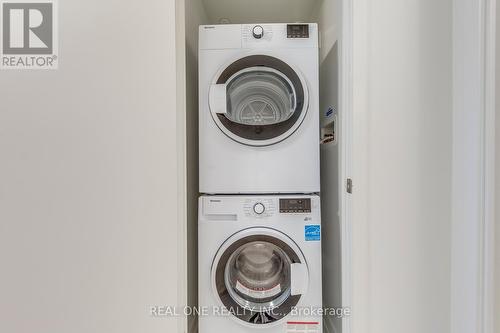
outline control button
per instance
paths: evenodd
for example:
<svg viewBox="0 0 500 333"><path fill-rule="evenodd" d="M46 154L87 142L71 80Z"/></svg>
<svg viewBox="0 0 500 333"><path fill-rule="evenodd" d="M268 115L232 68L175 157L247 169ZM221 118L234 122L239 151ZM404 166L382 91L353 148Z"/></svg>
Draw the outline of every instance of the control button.
<svg viewBox="0 0 500 333"><path fill-rule="evenodd" d="M264 213L265 209L265 206L261 203L256 203L253 208L255 213L260 215L260 214Z"/></svg>
<svg viewBox="0 0 500 333"><path fill-rule="evenodd" d="M258 39L262 38L264 34L264 30L262 26L258 25L254 27L252 33L254 38Z"/></svg>

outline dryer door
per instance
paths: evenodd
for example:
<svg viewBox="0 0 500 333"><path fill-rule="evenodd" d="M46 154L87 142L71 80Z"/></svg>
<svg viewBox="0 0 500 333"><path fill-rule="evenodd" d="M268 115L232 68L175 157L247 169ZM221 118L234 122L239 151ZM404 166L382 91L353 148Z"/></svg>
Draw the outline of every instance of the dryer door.
<svg viewBox="0 0 500 333"><path fill-rule="evenodd" d="M277 321L287 316L298 303L301 297L306 291L308 280L308 274L306 262L301 252L293 241L284 234L273 229L265 228L250 228L237 233L227 240L219 250L212 267L212 276L214 288L218 297L226 308L236 317L246 323L257 325L269 324Z"/></svg>
<svg viewBox="0 0 500 333"><path fill-rule="evenodd" d="M224 69L215 79L210 89L209 98L209 103L212 116L218 127L230 138L240 143L253 146L261 146L272 145L285 139L294 133L304 120L308 107L308 93L306 83L299 73L283 61L271 56L261 55L254 55L239 59Z"/></svg>

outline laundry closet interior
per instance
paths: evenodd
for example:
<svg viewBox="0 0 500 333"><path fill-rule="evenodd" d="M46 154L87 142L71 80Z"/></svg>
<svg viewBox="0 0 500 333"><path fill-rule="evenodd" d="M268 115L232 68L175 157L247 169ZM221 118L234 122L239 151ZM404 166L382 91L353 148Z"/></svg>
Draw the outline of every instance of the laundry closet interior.
<svg viewBox="0 0 500 333"><path fill-rule="evenodd" d="M199 183L199 99L198 37L200 25L240 24L256 25L270 23L318 23L319 63L319 111L319 117L317 142L320 153L320 180L322 273L323 286L322 295L323 308L339 308L346 305L342 297L344 285L342 279L343 249L349 244L342 244L341 209L342 196L346 195L346 186L341 178L340 144L343 138L341 127L342 112L339 102L340 93L341 11L341 0L184 0L185 66L185 84L187 183L187 300L188 306L199 306L198 297L198 200L200 196ZM331 316L325 316L323 322L323 332L342 332L342 320ZM192 315L188 320L188 332L198 332L198 318Z"/></svg>

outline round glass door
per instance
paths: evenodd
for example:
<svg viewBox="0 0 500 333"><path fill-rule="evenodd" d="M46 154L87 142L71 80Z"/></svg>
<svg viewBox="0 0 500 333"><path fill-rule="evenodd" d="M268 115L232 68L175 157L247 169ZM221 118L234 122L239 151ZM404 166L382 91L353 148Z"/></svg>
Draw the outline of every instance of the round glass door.
<svg viewBox="0 0 500 333"><path fill-rule="evenodd" d="M289 65L274 57L259 55L255 55L240 59L225 69L211 88L210 99L210 105L212 116L220 129L233 140L247 145L260 146L270 145L281 141L293 134L303 121L308 108L308 97L305 83Z"/></svg>
<svg viewBox="0 0 500 333"><path fill-rule="evenodd" d="M251 309L257 312L264 312L272 309L282 304L290 295L290 266L292 262L286 253L275 245L271 243L263 241L256 241L243 245L231 255L226 265L225 274L225 283L231 297L242 307Z"/></svg>
<svg viewBox="0 0 500 333"><path fill-rule="evenodd" d="M293 292L293 265L305 266L305 261L298 249L286 240L286 236L276 237L263 230L259 234L249 235L241 238L235 237L222 247L214 262L213 271L213 276L217 293L224 306L237 318L247 323L259 325L272 323L281 319L288 315L300 300L301 295Z"/></svg>

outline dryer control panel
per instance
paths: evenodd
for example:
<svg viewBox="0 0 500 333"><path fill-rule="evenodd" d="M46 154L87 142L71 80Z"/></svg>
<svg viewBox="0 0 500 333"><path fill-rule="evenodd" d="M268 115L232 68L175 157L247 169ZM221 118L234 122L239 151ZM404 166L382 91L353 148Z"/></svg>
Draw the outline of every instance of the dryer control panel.
<svg viewBox="0 0 500 333"><path fill-rule="evenodd" d="M318 48L318 25L315 23L285 23L273 24L258 23L254 24L233 24L211 25L203 25L199 27L199 50L213 50L244 49L265 48L263 49L302 48Z"/></svg>
<svg viewBox="0 0 500 333"><path fill-rule="evenodd" d="M287 27L287 38L309 38L309 25L307 24L288 24Z"/></svg>

